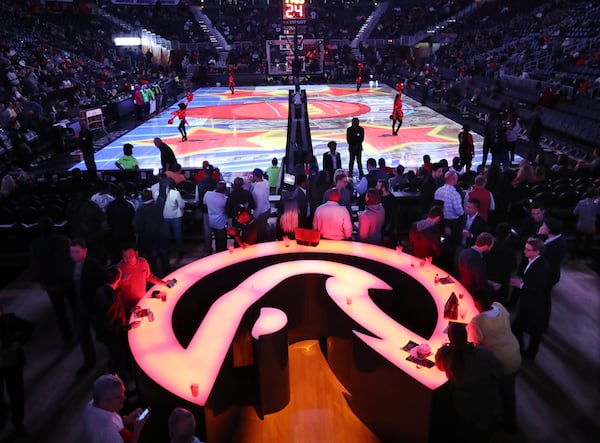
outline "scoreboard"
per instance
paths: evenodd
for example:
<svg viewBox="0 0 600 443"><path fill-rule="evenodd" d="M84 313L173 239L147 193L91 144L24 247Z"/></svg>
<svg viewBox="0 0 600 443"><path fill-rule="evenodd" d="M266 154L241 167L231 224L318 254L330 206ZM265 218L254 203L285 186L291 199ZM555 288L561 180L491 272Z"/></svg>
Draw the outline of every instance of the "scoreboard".
<svg viewBox="0 0 600 443"><path fill-rule="evenodd" d="M283 25L302 25L306 24L306 0L282 0L282 19Z"/></svg>

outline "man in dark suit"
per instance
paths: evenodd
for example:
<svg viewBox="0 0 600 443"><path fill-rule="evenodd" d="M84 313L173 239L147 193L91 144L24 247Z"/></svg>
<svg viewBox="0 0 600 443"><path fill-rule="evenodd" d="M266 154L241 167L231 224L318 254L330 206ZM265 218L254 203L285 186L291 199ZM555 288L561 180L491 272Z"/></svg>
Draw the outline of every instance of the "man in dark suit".
<svg viewBox="0 0 600 443"><path fill-rule="evenodd" d="M327 171L329 175L329 179L331 184L333 184L335 172L338 169L342 168L341 155L336 151L337 147L337 143L335 141L331 141L327 144L329 151L324 153L322 161L323 166L323 170Z"/></svg>
<svg viewBox="0 0 600 443"><path fill-rule="evenodd" d="M530 237L525 244L524 253L527 260L526 265L520 277L512 278L511 285L520 290L520 303L517 314L512 327L513 331L519 342L523 356L533 360L537 353L542 336L548 326L551 312L551 299L550 295L551 283L549 278L550 268L542 254L544 245L542 240ZM525 350L523 336L526 331L530 336L529 346Z"/></svg>
<svg viewBox="0 0 600 443"><path fill-rule="evenodd" d="M309 185L309 180L306 174L299 174L296 179L297 185L293 195L293 199L297 202L299 213L299 227L310 229L312 225L312 221L310 221L308 198L307 194Z"/></svg>
<svg viewBox="0 0 600 443"><path fill-rule="evenodd" d="M71 240L70 246L72 287L70 297L76 323L80 347L83 353L84 360L82 366L77 370L77 375L81 375L94 368L96 361L96 352L90 329L94 307L94 303L97 289L103 284L104 276L103 270L100 264L92 257L87 255L87 246L85 240L76 238Z"/></svg>
<svg viewBox="0 0 600 443"><path fill-rule="evenodd" d="M168 252L168 231L163 215L163 204L154 200L150 188L142 191L142 204L136 211L133 221L134 228L138 237L140 255L147 259L153 274L162 276L170 272L170 268ZM160 269L157 265L157 261L160 262Z"/></svg>
<svg viewBox="0 0 600 443"><path fill-rule="evenodd" d="M495 232L496 238L492 249L485 255L484 259L486 263L488 279L500 285L498 290L495 293L495 299L499 301L506 307L513 303L508 300L510 280L511 274L515 271L517 266L516 257L516 252L513 245L513 240L511 237L511 226L507 223L499 223Z"/></svg>
<svg viewBox="0 0 600 443"><path fill-rule="evenodd" d="M469 199L465 207L465 214L462 226L461 246L466 247L471 247L475 244L475 240L479 234L489 231L489 225L479 213L480 204L479 200L473 199Z"/></svg>
<svg viewBox="0 0 600 443"><path fill-rule="evenodd" d="M519 237L523 243L530 237L538 237L539 229L543 223L545 214L543 206L539 202L535 201L531 204L530 211L530 217L523 221L520 227L517 229Z"/></svg>
<svg viewBox="0 0 600 443"><path fill-rule="evenodd" d="M359 125L359 119L355 117L352 120L351 126L347 128L346 135L346 140L348 144L349 154L349 166L350 176L353 176L353 168L356 160L360 179L364 176L361 157L363 148L362 144L364 140L365 133L363 127Z"/></svg>
<svg viewBox="0 0 600 443"><path fill-rule="evenodd" d="M543 256L550 266L551 278L551 283L552 287L559 282L561 274L561 264L566 254L567 250L566 240L562 234L562 223L555 219L549 218L544 221L540 229L538 234L548 236L544 243L544 249Z"/></svg>
<svg viewBox="0 0 600 443"><path fill-rule="evenodd" d="M486 265L483 256L483 254L488 252L492 247L494 242L494 237L486 231L477 236L473 247L465 249L459 254L458 261L458 267L459 279L461 283L469 292L473 296L480 290L488 290L492 287L488 282Z"/></svg>

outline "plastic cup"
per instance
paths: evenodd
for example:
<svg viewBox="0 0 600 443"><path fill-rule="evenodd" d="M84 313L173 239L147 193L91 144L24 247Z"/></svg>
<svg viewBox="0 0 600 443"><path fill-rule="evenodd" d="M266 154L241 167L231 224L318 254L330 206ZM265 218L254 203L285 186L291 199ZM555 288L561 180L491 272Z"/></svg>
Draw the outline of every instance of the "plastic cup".
<svg viewBox="0 0 600 443"><path fill-rule="evenodd" d="M400 254L403 252L403 246L401 245L397 245L396 247L396 251L399 255Z"/></svg>
<svg viewBox="0 0 600 443"><path fill-rule="evenodd" d="M228 248L229 253L232 254L233 254L234 250L234 246L233 245L229 245Z"/></svg>
<svg viewBox="0 0 600 443"><path fill-rule="evenodd" d="M346 303L347 305L351 305L352 303L352 297L348 296L346 298Z"/></svg>
<svg viewBox="0 0 600 443"><path fill-rule="evenodd" d="M192 383L190 387L192 396L194 397L198 397L199 393L199 384L197 383Z"/></svg>
<svg viewBox="0 0 600 443"><path fill-rule="evenodd" d="M166 302L167 298L167 294L164 292L162 292L160 297L162 302Z"/></svg>

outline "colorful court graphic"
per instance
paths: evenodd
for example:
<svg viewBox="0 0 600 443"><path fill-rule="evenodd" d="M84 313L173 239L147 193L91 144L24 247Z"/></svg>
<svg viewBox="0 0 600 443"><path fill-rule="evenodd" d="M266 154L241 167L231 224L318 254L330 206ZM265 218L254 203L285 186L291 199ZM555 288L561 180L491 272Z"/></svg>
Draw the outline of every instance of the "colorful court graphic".
<svg viewBox="0 0 600 443"><path fill-rule="evenodd" d="M187 106L188 140L182 142L176 124L167 124L171 114L177 107L177 103L96 152L96 163L99 170L116 170L114 162L121 156L124 143L132 143L141 169L158 169L160 165L159 153L152 142L155 137L159 137L173 148L179 162L185 168L199 168L205 159L218 168L227 179L238 173L245 173L257 167L268 168L273 157L280 159L285 155L287 128L289 86L260 86L256 87L238 87L233 95L226 87L197 89L194 93L194 100ZM304 85L307 95L313 151L319 164L330 140L336 140L343 162L347 167L348 155L345 133L353 117L358 117L365 130L363 165L368 157L385 158L387 165L394 167L400 163L407 168L416 168L422 164L422 155L429 154L434 162L444 157L450 161L458 153L457 136L462 126L420 104L407 96L403 96L404 123L397 136L392 135L390 116L396 91L386 85L370 88L365 86L357 93L354 85ZM480 163L482 138L474 133L476 152L475 165ZM86 169L82 161L73 167Z"/></svg>

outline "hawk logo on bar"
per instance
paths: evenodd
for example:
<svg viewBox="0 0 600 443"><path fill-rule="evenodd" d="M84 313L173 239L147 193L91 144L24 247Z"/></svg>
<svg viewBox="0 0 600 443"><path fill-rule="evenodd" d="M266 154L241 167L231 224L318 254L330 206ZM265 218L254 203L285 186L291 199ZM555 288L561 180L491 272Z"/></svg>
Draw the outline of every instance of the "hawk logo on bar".
<svg viewBox="0 0 600 443"><path fill-rule="evenodd" d="M324 277L326 294L336 306L361 327L351 331L369 347L431 389L435 389L446 381L446 376L435 368L421 372L411 363L406 361L407 353L400 348L409 341L429 342L433 350L442 344L445 338L443 331L448 323L443 318L444 297L429 299L430 306L437 314L433 320L431 337L423 337L393 319L376 304L371 295L371 291L390 292L390 297L401 296L402 288L394 288L381 278L357 266L360 261L371 263L374 268L385 267L406 277L393 262L405 262L415 257L370 245L361 245L362 255L352 256L352 242L325 242L315 248L303 248L302 254L294 254L296 248L286 248L276 243L251 246L245 250L237 250L234 254L222 253L197 261L181 269L175 275L179 282L169 295L167 303L157 303L150 299L142 299L140 306L153 308L155 320L151 323L144 322L139 328L130 332L130 345L138 366L159 385L182 398L199 405L205 405L240 324L249 308L259 303L262 309L253 329L253 336L274 332L285 325L281 311L260 300L274 288L290 279L305 275L320 275ZM193 290L193 297L203 297L200 288L206 293L224 292L216 295L189 341L184 346L174 331L173 314L181 297ZM411 277L429 290L425 281L430 270L420 268L417 264ZM209 286L216 280L210 279L213 272L217 274L224 290ZM190 390L191 383L198 385L198 396L192 396ZM388 261L383 265L377 255L386 254ZM269 322L268 315L274 316L275 322ZM224 281L222 275L228 275L228 281ZM299 288L290 288L290 293Z"/></svg>

